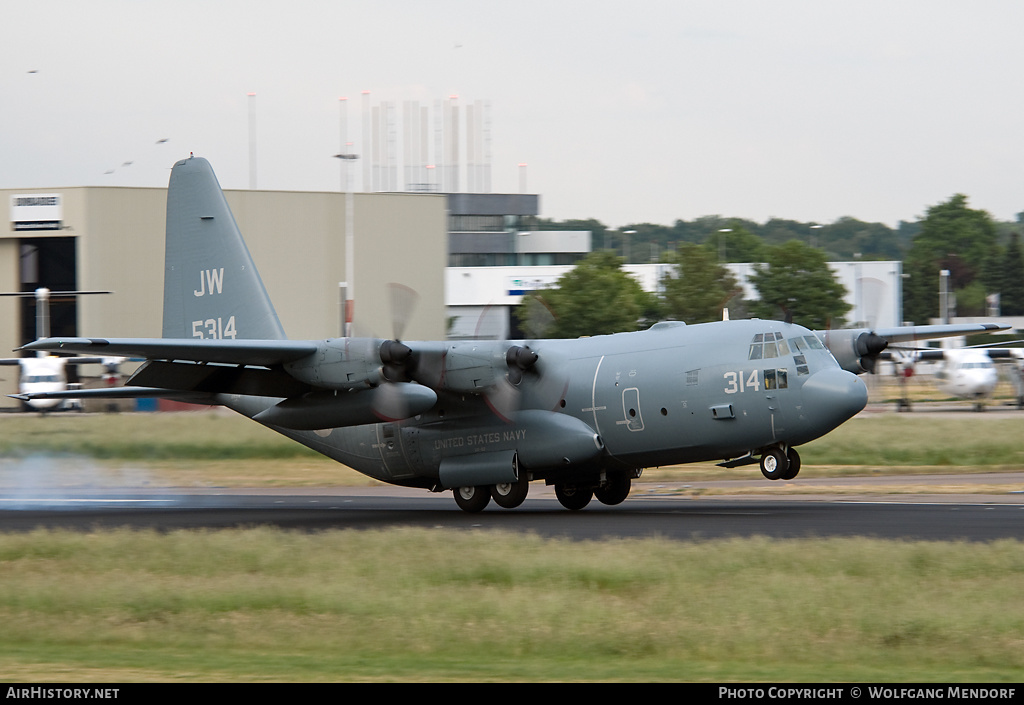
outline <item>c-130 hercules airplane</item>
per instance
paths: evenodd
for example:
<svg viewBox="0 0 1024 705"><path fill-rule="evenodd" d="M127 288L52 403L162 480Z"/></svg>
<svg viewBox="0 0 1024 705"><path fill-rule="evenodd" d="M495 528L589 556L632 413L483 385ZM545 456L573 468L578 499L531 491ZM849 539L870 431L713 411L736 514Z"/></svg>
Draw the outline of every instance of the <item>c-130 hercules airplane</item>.
<svg viewBox="0 0 1024 705"><path fill-rule="evenodd" d="M999 326L933 326L885 331L843 330L817 334L796 324L766 320L738 320L691 325L663 321L644 331L569 340L418 342L355 337L288 341L209 162L191 157L174 164L168 188L163 334L161 339L49 338L28 344L25 349L134 357L147 359L122 388L53 393L59 397L162 397L227 407L377 480L435 491L452 490L457 506L468 512L481 512L492 499L503 508L517 507L526 499L530 480L552 485L562 506L582 510L595 497L607 506L622 503L645 467L718 460L728 467L758 462L768 480L793 479L801 468L797 447L829 432L865 408L868 390L855 373L868 370L889 341L991 330Z"/></svg>

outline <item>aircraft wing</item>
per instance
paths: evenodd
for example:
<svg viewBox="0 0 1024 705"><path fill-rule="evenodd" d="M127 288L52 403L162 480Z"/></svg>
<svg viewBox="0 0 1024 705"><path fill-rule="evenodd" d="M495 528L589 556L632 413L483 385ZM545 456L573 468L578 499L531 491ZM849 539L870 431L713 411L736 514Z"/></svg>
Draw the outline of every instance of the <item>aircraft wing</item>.
<svg viewBox="0 0 1024 705"><path fill-rule="evenodd" d="M29 343L18 350L26 350L73 353L93 355L133 357L151 360L176 360L196 362L244 365L272 366L294 361L315 353L317 349L316 341L263 340L121 338L48 338Z"/></svg>
<svg viewBox="0 0 1024 705"><path fill-rule="evenodd" d="M85 389L56 392L35 392L28 395L11 395L20 399L65 398L136 398L159 397L202 403L213 403L214 394L221 393L291 397L308 393L311 387L294 379L279 369L282 364L309 356L317 350L316 341L259 340L186 339L47 338L28 344L21 349L51 352L103 354L94 358L73 358L77 363L87 359L99 362L114 355L147 360L124 386L98 389Z"/></svg>
<svg viewBox="0 0 1024 705"><path fill-rule="evenodd" d="M980 323L976 324L945 324L899 327L879 329L862 329L866 332L872 332L885 339L890 343L898 343L927 340L945 337L965 336L1009 330L1013 326L999 323Z"/></svg>
<svg viewBox="0 0 1024 705"><path fill-rule="evenodd" d="M873 329L869 328L822 331L815 331L815 334L832 353L843 368L856 374L874 371L877 359L890 344L929 340L936 338L960 336L996 332L1011 329L1010 325L998 323L978 323L976 324L944 324Z"/></svg>

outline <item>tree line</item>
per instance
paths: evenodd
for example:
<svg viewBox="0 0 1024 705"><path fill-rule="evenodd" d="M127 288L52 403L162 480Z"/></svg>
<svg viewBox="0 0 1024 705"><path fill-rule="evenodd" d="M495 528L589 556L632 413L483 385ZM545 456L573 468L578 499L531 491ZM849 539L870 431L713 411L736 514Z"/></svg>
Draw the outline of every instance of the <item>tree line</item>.
<svg viewBox="0 0 1024 705"><path fill-rule="evenodd" d="M788 318L811 328L841 327L849 307L843 300L845 292L826 264L830 261L869 260L902 260L904 319L922 324L939 315L940 272L945 272L957 316L986 316L997 301L1002 315L1024 315L1024 266L1019 235L1024 213L1013 223L995 221L987 212L970 208L967 197L958 193L943 203L930 207L920 221L900 223L897 229L844 216L830 225L773 219L761 224L742 219L706 216L690 222L678 220L671 226L636 224L613 230L594 220L537 220L536 227L543 230L590 230L593 251L553 287L525 300L517 315L521 328L532 336L574 337L641 329L658 320L672 319L695 323L721 319L723 307L734 317ZM661 262L674 265L661 283L661 294L646 292L621 269L624 263ZM724 264L731 262L757 263L752 283L760 296L756 302L743 301L741 288Z"/></svg>

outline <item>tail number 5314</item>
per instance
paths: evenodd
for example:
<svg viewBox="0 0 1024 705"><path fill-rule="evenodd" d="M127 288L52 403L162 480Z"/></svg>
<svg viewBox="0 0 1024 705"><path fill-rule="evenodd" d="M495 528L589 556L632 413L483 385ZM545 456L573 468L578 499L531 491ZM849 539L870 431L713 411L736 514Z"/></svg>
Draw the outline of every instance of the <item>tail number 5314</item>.
<svg viewBox="0 0 1024 705"><path fill-rule="evenodd" d="M226 322L220 317L215 319L197 320L192 322L192 330L193 338L204 339L222 339L226 338L235 339L237 335L235 317L231 315Z"/></svg>

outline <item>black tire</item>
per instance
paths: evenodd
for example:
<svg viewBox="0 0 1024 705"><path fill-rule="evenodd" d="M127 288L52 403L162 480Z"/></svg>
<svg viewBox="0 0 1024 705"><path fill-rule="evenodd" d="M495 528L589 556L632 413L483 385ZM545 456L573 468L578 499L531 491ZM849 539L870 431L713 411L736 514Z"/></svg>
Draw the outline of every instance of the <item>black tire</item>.
<svg viewBox="0 0 1024 705"><path fill-rule="evenodd" d="M477 513L482 511L487 506L491 499L489 489L485 486L469 486L465 487L458 487L453 489L453 496L459 508L468 513Z"/></svg>
<svg viewBox="0 0 1024 705"><path fill-rule="evenodd" d="M618 472L616 473L609 473L606 483L594 489L593 493L596 499L606 505L616 505L622 503L629 495L631 488L631 478L626 472Z"/></svg>
<svg viewBox="0 0 1024 705"><path fill-rule="evenodd" d="M490 488L490 494L495 503L504 508L509 509L515 508L521 505L525 500L528 494L529 488L529 480L525 477L521 477L516 483L506 483L495 485Z"/></svg>
<svg viewBox="0 0 1024 705"><path fill-rule="evenodd" d="M788 449L787 456L789 467L781 479L788 481L794 479L798 474L801 468L801 459L796 449L792 447Z"/></svg>
<svg viewBox="0 0 1024 705"><path fill-rule="evenodd" d="M590 488L577 485L568 485L556 484L555 489L556 497L563 507L570 510L577 511L582 509L587 506L593 497L593 492Z"/></svg>
<svg viewBox="0 0 1024 705"><path fill-rule="evenodd" d="M766 451L762 456L760 462L760 466L763 476L770 480L778 480L783 478L788 470L789 465L789 461L785 453L781 449L773 448Z"/></svg>

